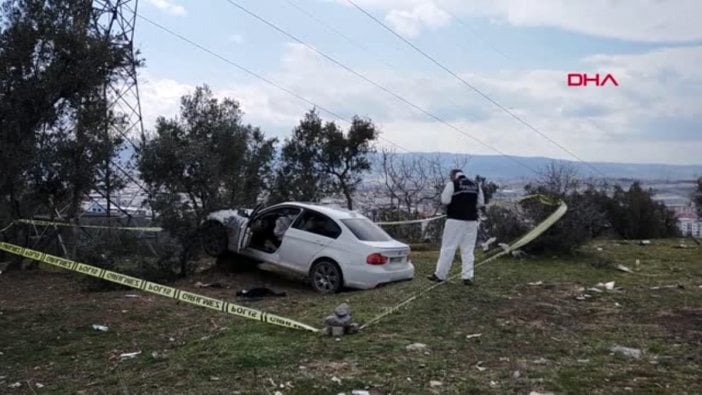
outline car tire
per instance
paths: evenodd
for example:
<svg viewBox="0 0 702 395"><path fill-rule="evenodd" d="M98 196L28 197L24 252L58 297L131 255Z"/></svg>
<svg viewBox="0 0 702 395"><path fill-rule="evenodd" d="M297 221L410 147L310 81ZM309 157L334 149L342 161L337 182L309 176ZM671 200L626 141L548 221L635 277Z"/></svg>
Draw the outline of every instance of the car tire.
<svg viewBox="0 0 702 395"><path fill-rule="evenodd" d="M206 254L217 258L222 257L228 252L228 235L226 227L221 223L214 221L207 221L201 229L201 239L202 247Z"/></svg>
<svg viewBox="0 0 702 395"><path fill-rule="evenodd" d="M324 294L332 294L338 292L343 286L343 274L338 264L331 260L323 259L314 263L314 264L310 270L309 277L312 286L315 291Z"/></svg>

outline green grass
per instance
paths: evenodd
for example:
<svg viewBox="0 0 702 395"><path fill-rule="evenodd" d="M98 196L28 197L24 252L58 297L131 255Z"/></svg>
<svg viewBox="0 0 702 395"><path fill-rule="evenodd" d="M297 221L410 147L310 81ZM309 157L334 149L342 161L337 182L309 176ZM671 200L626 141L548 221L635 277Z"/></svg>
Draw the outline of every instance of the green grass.
<svg viewBox="0 0 702 395"><path fill-rule="evenodd" d="M266 393L333 394L366 388L377 393L528 393L535 390L568 393L702 393L698 377L702 362L702 247L686 242L694 248L674 249L680 240L665 240L642 247L633 242L595 242L582 249L578 256L566 258L548 257L531 260L502 259L476 269L476 285L468 288L457 282L441 286L359 334L338 339L263 324L202 309L142 293L140 298L124 298L133 291L85 293L78 289L74 275L40 272L13 273L0 275L0 377L0 392L105 393ZM412 253L418 271L416 280L367 291L357 291L322 297L295 280L260 272L228 275L202 274L178 286L232 301L235 290L248 284L264 282L273 288L286 290L290 296L250 304L256 307L317 326L341 302L349 302L355 319L361 323L430 285L423 277L434 269L436 252L424 251ZM617 289L577 301L586 289L607 281L615 281ZM616 345L638 348L644 352L639 360L612 354L609 349ZM225 284L225 289L194 289L193 282L218 280ZM134 359L119 361L119 354L139 350L143 353ZM407 344L426 343L427 351L406 351ZM92 323L108 324L110 332L98 332L89 328ZM619 263L635 271L627 274L614 268ZM29 384L42 383L45 388L29 390ZM18 390L6 387L15 381L23 384ZM441 381L442 385L431 388L430 381ZM481 333L480 337L466 339L467 335Z"/></svg>

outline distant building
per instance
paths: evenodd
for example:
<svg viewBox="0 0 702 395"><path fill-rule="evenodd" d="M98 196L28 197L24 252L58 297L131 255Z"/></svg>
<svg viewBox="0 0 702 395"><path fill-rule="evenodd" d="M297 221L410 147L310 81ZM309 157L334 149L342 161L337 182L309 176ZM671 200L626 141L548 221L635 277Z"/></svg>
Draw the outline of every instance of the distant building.
<svg viewBox="0 0 702 395"><path fill-rule="evenodd" d="M124 217L128 216L135 217L147 217L151 215L150 210L143 207L130 207L122 204L126 203L121 201L119 206L112 204L110 207L110 217ZM82 207L83 212L82 215L92 217L107 217L107 201L104 199L92 199L92 200L83 202Z"/></svg>
<svg viewBox="0 0 702 395"><path fill-rule="evenodd" d="M702 238L702 221L697 214L697 208L692 200L683 196L672 194L657 194L652 197L654 201L663 203L666 207L672 211L677 219L677 225L683 236L690 236L698 238Z"/></svg>

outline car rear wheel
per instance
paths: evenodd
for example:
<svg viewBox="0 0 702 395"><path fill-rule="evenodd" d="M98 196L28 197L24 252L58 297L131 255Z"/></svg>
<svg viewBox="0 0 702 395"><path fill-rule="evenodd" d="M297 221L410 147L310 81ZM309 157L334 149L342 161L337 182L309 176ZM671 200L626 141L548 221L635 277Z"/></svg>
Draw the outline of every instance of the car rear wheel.
<svg viewBox="0 0 702 395"><path fill-rule="evenodd" d="M330 260L320 260L314 264L310 271L310 278L312 286L317 292L324 294L330 294L338 292L343 287L343 278L341 270L337 264Z"/></svg>
<svg viewBox="0 0 702 395"><path fill-rule="evenodd" d="M206 222L201 231L201 238L203 250L209 255L213 257L221 257L226 254L228 247L228 236L227 231L224 225L215 221Z"/></svg>

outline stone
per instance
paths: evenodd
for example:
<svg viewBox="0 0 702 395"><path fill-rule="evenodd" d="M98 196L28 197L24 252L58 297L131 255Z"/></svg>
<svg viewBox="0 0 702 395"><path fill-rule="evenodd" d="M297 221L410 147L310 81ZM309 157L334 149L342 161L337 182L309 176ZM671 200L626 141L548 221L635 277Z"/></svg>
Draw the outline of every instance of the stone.
<svg viewBox="0 0 702 395"><path fill-rule="evenodd" d="M407 351L422 351L426 349L427 347L427 345L422 343L415 343L408 345L406 348Z"/></svg>
<svg viewBox="0 0 702 395"><path fill-rule="evenodd" d="M618 353L630 358L639 359L640 359L642 352L640 349L633 348L620 346L615 346L610 349L610 351L614 353Z"/></svg>

